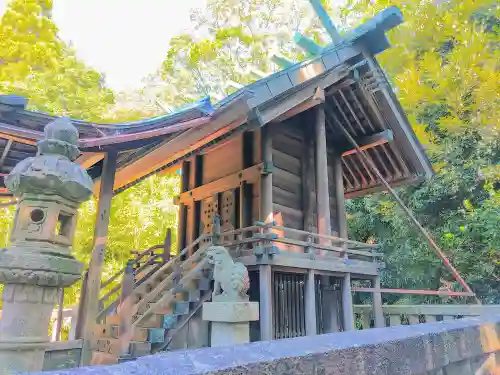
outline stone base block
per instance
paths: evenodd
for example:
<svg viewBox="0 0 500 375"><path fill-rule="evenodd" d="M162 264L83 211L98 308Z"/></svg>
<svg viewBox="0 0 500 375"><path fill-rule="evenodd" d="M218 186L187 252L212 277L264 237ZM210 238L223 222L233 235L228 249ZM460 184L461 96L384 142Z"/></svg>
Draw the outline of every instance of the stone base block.
<svg viewBox="0 0 500 375"><path fill-rule="evenodd" d="M0 375L10 375L31 372L42 371L43 366L45 351L47 344L45 343L32 343L6 342L0 341Z"/></svg>
<svg viewBox="0 0 500 375"><path fill-rule="evenodd" d="M259 302L248 302L244 301L242 302L205 302L203 305L203 320L215 322L235 323L240 322L246 322L259 320Z"/></svg>
<svg viewBox="0 0 500 375"><path fill-rule="evenodd" d="M249 322L239 323L234 323L212 322L211 333L211 340L210 347L227 346L242 344L250 343L249 330Z"/></svg>
<svg viewBox="0 0 500 375"><path fill-rule="evenodd" d="M259 319L259 303L255 302L206 302L203 306L203 320L212 321L211 334L211 347L224 346L248 343L250 341L249 334L249 322L254 321Z"/></svg>

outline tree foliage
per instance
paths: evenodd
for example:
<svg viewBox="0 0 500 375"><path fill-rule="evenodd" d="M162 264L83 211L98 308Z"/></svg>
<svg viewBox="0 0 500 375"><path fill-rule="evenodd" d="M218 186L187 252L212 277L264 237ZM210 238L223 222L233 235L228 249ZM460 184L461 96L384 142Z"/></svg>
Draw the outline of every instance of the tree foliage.
<svg viewBox="0 0 500 375"><path fill-rule="evenodd" d="M218 100L236 90L239 85L245 85L258 79L260 72L268 74L280 69L271 62L271 56L276 53L295 59L303 59L303 53L293 44L293 32L303 31L319 40L324 39L324 34L307 1L301 2L290 0L209 0L204 11L193 12L192 17L195 33L186 33L173 38L159 75L169 84L159 96L167 103L181 104L205 96L211 96Z"/></svg>
<svg viewBox="0 0 500 375"><path fill-rule="evenodd" d="M417 187L402 189L401 194L422 223L429 229L462 275L483 300L489 302L500 302L500 254L498 238L499 164L498 121L500 110L500 33L500 9L496 1L456 0L436 2L423 1L401 2L381 0L375 1L350 1L344 12L363 19L390 5L401 6L406 22L390 33L390 39L394 46L378 57L410 119L414 129L430 156L436 173L431 180ZM375 235L385 248L387 269L383 280L388 287L421 288L458 287L449 273L392 200L386 195L382 194L349 202L351 234L360 239Z"/></svg>
<svg viewBox="0 0 500 375"><path fill-rule="evenodd" d="M51 18L52 0L11 0L0 22L0 93L21 95L29 99L29 106L33 109L50 113L70 116L75 118L95 121L102 119L107 112L108 106L114 103L114 94L104 86L104 81L100 74L77 59L73 50L57 37L57 28Z"/></svg>

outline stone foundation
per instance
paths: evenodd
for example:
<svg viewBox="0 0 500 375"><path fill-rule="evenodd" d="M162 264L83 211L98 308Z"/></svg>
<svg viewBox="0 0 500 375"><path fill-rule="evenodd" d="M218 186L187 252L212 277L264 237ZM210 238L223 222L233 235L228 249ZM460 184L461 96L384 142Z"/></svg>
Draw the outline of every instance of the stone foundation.
<svg viewBox="0 0 500 375"><path fill-rule="evenodd" d="M136 361L108 367L83 368L56 372L51 374L71 374L104 375L133 374L196 375L200 374L221 375L246 374L259 375L271 374L276 375L441 375L492 375L500 373L500 316L490 317L483 317L446 321L437 323L364 330L248 344L230 347L222 347L173 352L141 358Z"/></svg>
<svg viewBox="0 0 500 375"><path fill-rule="evenodd" d="M249 322L259 320L259 306L258 302L206 302L203 306L203 320L212 322L211 331L211 347L231 345L244 344L250 342L249 333Z"/></svg>

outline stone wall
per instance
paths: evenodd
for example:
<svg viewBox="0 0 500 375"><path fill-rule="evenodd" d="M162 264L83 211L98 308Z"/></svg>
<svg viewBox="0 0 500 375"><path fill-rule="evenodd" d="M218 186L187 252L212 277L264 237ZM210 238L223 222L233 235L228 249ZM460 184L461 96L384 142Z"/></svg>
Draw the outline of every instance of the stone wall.
<svg viewBox="0 0 500 375"><path fill-rule="evenodd" d="M51 374L100 374L143 374L186 375L205 374L222 375L243 374L262 375L266 374L301 375L309 374L320 375L401 375L413 374L418 375L447 375L500 374L500 316L484 316L479 317L433 323L349 332L268 342L259 342L241 346L210 348L173 352L141 358L136 361L108 367L91 367L55 372Z"/></svg>
<svg viewBox="0 0 500 375"><path fill-rule="evenodd" d="M79 366L80 362L82 347L82 340L72 340L70 341L65 341L51 342L45 353L43 367L43 371L54 370L61 370L73 368Z"/></svg>

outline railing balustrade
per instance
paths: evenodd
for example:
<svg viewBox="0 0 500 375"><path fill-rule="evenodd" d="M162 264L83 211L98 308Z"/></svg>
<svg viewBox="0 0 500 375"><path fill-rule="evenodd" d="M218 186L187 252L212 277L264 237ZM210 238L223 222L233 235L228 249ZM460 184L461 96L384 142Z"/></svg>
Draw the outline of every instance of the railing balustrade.
<svg viewBox="0 0 500 375"><path fill-rule="evenodd" d="M386 327L402 325L407 325L457 319L476 316L492 314L500 315L500 305L450 305L438 304L434 305L428 304L420 305L383 305L383 311L385 319ZM374 326L373 307L369 305L354 305L354 311L358 329L367 329Z"/></svg>

